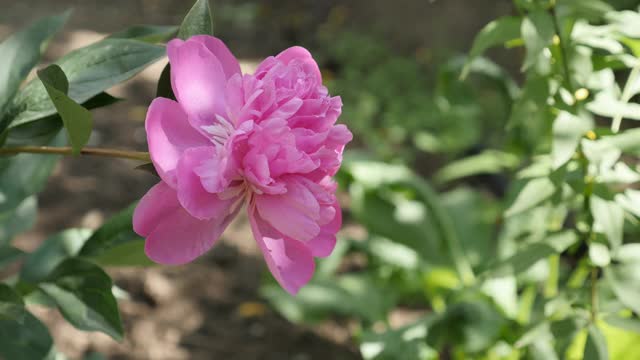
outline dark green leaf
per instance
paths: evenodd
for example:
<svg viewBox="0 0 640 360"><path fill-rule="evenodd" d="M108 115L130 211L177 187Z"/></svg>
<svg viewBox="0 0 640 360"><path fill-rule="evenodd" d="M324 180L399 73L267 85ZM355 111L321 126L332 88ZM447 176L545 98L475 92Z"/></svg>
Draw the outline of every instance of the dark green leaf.
<svg viewBox="0 0 640 360"><path fill-rule="evenodd" d="M173 26L138 25L135 25L124 30L112 34L107 38L116 38L133 39L150 43L157 43L166 42L176 36L179 27Z"/></svg>
<svg viewBox="0 0 640 360"><path fill-rule="evenodd" d="M0 358L10 360L25 360L42 359L46 357L53 345L52 339L46 327L39 320L26 310L19 295L8 286L4 284L0 284Z"/></svg>
<svg viewBox="0 0 640 360"><path fill-rule="evenodd" d="M92 114L86 109L72 100L67 95L69 84L63 71L59 66L54 64L42 70L38 71L38 75L64 124L74 154L79 154L81 150L87 143L91 134L93 123Z"/></svg>
<svg viewBox="0 0 640 360"><path fill-rule="evenodd" d="M0 269L4 268L10 264L23 258L25 254L24 252L14 247L7 245L3 245L5 246L0 246Z"/></svg>
<svg viewBox="0 0 640 360"><path fill-rule="evenodd" d="M35 196L29 196L20 203L15 208L11 208L0 211L0 244L5 244L9 243L12 237L22 232L30 229L35 223L37 212L37 201ZM0 196L2 196L4 192L0 191Z"/></svg>
<svg viewBox="0 0 640 360"><path fill-rule="evenodd" d="M71 12L66 12L62 14L41 19L28 27L12 35L0 44L0 83L0 119L1 119L8 104L29 72L38 62L42 53L45 49L49 39L63 26ZM0 133L5 129L5 121L0 121Z"/></svg>
<svg viewBox="0 0 640 360"><path fill-rule="evenodd" d="M606 340L605 338L598 328L594 325L590 325L588 331L588 335L587 340L584 351L584 360L607 360L609 359Z"/></svg>
<svg viewBox="0 0 640 360"><path fill-rule="evenodd" d="M197 0L184 19L178 32L178 37L182 39L187 39L193 36L202 34L207 35L213 35L213 23L211 11L208 0Z"/></svg>
<svg viewBox="0 0 640 360"><path fill-rule="evenodd" d="M462 78L465 78L468 74L470 69L470 65L475 58L479 56L488 49L494 46L503 44L509 41L520 37L520 31L522 20L520 17L502 17L487 24L480 32L475 39L466 64L462 72Z"/></svg>
<svg viewBox="0 0 640 360"><path fill-rule="evenodd" d="M170 75L171 69L169 62L163 70L158 81L156 95L156 97L162 97L174 100L176 99L175 95L172 88L171 81L171 73Z"/></svg>
<svg viewBox="0 0 640 360"><path fill-rule="evenodd" d="M34 283L42 281L61 263L65 260L78 254L83 245L90 235L91 231L87 229L68 229L49 238L37 249L28 255L21 270L20 279L27 282Z"/></svg>
<svg viewBox="0 0 640 360"><path fill-rule="evenodd" d="M0 204L0 240L0 244L5 243L14 235L29 228L33 223L36 211L36 200L30 196L40 191L44 185L59 156L32 154L21 154L11 157L0 157ZM43 140L31 139L31 143L35 145L41 145L58 146L63 144L64 136L55 136Z"/></svg>
<svg viewBox="0 0 640 360"><path fill-rule="evenodd" d="M90 262L79 259L68 259L61 263L46 280L38 287L54 300L63 316L73 325L80 330L104 332L117 340L122 339L123 331L116 300L112 292L112 281L102 269Z"/></svg>
<svg viewBox="0 0 640 360"><path fill-rule="evenodd" d="M147 258L144 251L144 240L133 231L132 218L137 203L136 202L110 219L95 232L86 242L80 251L79 256L89 258L104 266L128 266L153 265L154 263Z"/></svg>
<svg viewBox="0 0 640 360"><path fill-rule="evenodd" d="M154 45L135 40L125 39L105 39L89 46L73 51L56 62L65 73L69 83L68 96L77 103L83 103L93 98L113 86L130 78L161 57L166 53L163 46ZM10 126L14 127L55 114L56 110L41 82L37 80L29 82L25 88L21 90L14 99L8 113L13 119Z"/></svg>
<svg viewBox="0 0 640 360"><path fill-rule="evenodd" d="M496 341L500 334L501 328L506 322L497 309L489 302L485 300L477 299L473 301L465 301L448 306L446 311L440 318L435 320L431 326L427 335L427 344L440 348L447 346L459 346L468 352L474 353L486 349Z"/></svg>

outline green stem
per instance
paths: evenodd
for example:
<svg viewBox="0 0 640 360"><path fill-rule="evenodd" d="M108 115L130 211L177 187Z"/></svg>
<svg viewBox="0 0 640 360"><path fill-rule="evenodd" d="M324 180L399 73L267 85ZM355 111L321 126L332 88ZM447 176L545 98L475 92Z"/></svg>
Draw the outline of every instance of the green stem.
<svg viewBox="0 0 640 360"><path fill-rule="evenodd" d="M565 46L565 39L563 39L562 32L560 26L559 20L557 14L555 10L555 6L549 7L549 12L553 20L554 29L559 40L559 47L561 54L562 59L561 60L563 67L564 75L567 86L569 91L573 94L575 93L575 89L572 82L570 74L569 63L569 58L568 53Z"/></svg>
<svg viewBox="0 0 640 360"><path fill-rule="evenodd" d="M597 286L598 268L594 266L591 271L591 320L595 323L597 319L598 307L598 291Z"/></svg>
<svg viewBox="0 0 640 360"><path fill-rule="evenodd" d="M149 162L150 158L149 153L145 152L130 151L104 148L91 148L87 147L82 149L80 152L81 155L86 155L106 157L119 158ZM7 155L15 155L21 153L50 154L55 155L74 155L72 147L60 147L38 146L16 146L12 147L0 148L0 156Z"/></svg>
<svg viewBox="0 0 640 360"><path fill-rule="evenodd" d="M633 86L637 78L640 73L640 66L635 66L632 70L628 78L622 93L621 98L621 102L626 103L629 101L632 96L632 92ZM611 127L612 132L617 133L620 128L623 115L618 113L613 119Z"/></svg>

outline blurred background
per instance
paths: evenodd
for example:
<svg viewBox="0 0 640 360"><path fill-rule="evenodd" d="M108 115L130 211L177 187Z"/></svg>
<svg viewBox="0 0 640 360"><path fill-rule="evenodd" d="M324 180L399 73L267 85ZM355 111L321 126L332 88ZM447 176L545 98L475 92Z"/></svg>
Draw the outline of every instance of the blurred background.
<svg viewBox="0 0 640 360"><path fill-rule="evenodd" d="M214 0L215 34L225 41L248 72L263 58L296 44L309 48L321 65L323 76L333 94L343 96L344 110L340 121L351 128L356 138L347 151L353 158L365 153L391 165L381 171L394 175L394 164L404 164L435 184L442 196L443 205L451 214L470 262L474 267L495 248L495 223L507 186L500 175L475 176L458 183L449 180L459 177L455 168L442 169L444 163L498 147L517 153L531 153L536 145L527 141L531 128L515 128L508 138L504 129L509 118L515 83L520 81L518 52L490 51L490 58L509 71L507 75L492 62L480 63L466 82L457 80L467 51L479 29L496 17L516 13L511 0L282 0L246 1ZM374 333L403 328L430 311L421 298L428 296L432 304L438 288L450 286L451 270L423 272L413 270L411 247L395 247L383 238L373 239L352 215L354 198L342 192L346 218L341 245L334 257L321 262L318 281L308 295L292 301L272 286L244 218L238 219L224 235L224 242L193 264L176 268L120 269L110 271L117 286L128 294L120 303L128 338L120 344L101 334L78 332L53 311L33 310L51 327L58 349L75 359L95 350L112 359L358 359L369 330ZM40 198L40 213L36 227L15 243L24 250L34 249L48 234L74 226L96 228L114 213L140 198L157 179L125 161L84 158L64 158ZM20 1L0 0L0 38L40 17L72 8L75 12L62 33L55 37L45 57L46 62L133 24L178 25L192 3L184 0L24 0ZM95 111L95 132L89 145L145 151L144 122L146 108L155 95L155 85L166 59L110 92L126 100ZM397 217L410 223L420 210L413 201L393 202ZM343 279L339 289L322 283L332 283L328 273L367 275ZM357 180L357 168L341 175L341 186ZM507 156L485 166L508 166L517 161ZM622 0L619 7L631 7L638 2ZM374 209L390 205L362 202ZM382 217L368 219L372 223L388 220ZM393 293L393 300L376 294ZM360 300L362 304L338 304ZM409 227L406 242L413 236Z"/></svg>

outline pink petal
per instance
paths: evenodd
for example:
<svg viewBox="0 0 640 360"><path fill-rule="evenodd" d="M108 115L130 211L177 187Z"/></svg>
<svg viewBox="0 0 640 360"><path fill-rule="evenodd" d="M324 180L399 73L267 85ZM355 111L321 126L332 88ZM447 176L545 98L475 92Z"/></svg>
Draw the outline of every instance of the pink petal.
<svg viewBox="0 0 640 360"><path fill-rule="evenodd" d="M209 141L197 131L191 127L184 112L178 103L169 99L161 98L155 98L151 104L148 111L145 124L146 131L151 160L162 179L172 187L176 187L175 168L181 155L187 148L209 144Z"/></svg>
<svg viewBox="0 0 640 360"><path fill-rule="evenodd" d="M152 233L159 223L167 216L177 210L180 206L177 199L175 190L162 181L151 188L142 198L139 202L133 214L133 227L135 232L140 236L145 237Z"/></svg>
<svg viewBox="0 0 640 360"><path fill-rule="evenodd" d="M222 67L227 79L229 79L236 74L241 74L240 66L236 58L222 41L218 38L206 35L197 35L188 39L205 45L210 52L217 57Z"/></svg>
<svg viewBox="0 0 640 360"><path fill-rule="evenodd" d="M176 97L187 113L197 121L211 124L216 118L216 114L221 115L226 114L225 101L226 75L218 58L204 45L198 41L174 39L167 44L168 55L171 66L171 76L172 86Z"/></svg>
<svg viewBox="0 0 640 360"><path fill-rule="evenodd" d="M302 243L295 240L287 239L280 234L265 221L261 218L254 205L249 208L249 217L253 233L257 243L261 249L266 262L273 276L285 290L294 295L312 278L315 268L313 257L307 247Z"/></svg>
<svg viewBox="0 0 640 360"><path fill-rule="evenodd" d="M320 227L317 222L320 218L320 206L314 195L309 189L295 181L287 181L287 192L283 194L273 195L257 195L255 198L256 207L261 217L277 230L286 236L299 241L307 241L312 239L320 233Z"/></svg>
<svg viewBox="0 0 640 360"><path fill-rule="evenodd" d="M318 79L318 83L321 83L321 73L316 62L308 50L302 47L298 46L294 46L287 49L278 54L275 58L281 61L286 65L294 60L298 60L302 62L310 68Z"/></svg>
<svg viewBox="0 0 640 360"><path fill-rule="evenodd" d="M176 191L164 182L160 182L153 187L149 191L141 200L135 210L133 217L133 223L134 231L140 235L147 238L145 245L145 251L148 257L156 262L164 264L183 264L191 261L210 249L240 209L241 202L237 202L232 211L227 207L215 218L208 220L199 220L193 217L181 207L178 201Z"/></svg>
<svg viewBox="0 0 640 360"><path fill-rule="evenodd" d="M192 216L198 219L202 220L215 218L224 215L231 210L231 205L236 202L237 196L223 201L216 193L209 192L203 187L202 178L195 172L202 164L208 162L216 156L216 149L212 146L187 149L180 160L177 167L177 190L179 202L186 211Z"/></svg>
<svg viewBox="0 0 640 360"><path fill-rule="evenodd" d="M328 257L332 252L336 243L336 235L342 224L342 214L340 206L336 201L333 207L335 210L335 215L332 221L322 226L321 227L319 235L306 243L306 244L311 251L314 257Z"/></svg>

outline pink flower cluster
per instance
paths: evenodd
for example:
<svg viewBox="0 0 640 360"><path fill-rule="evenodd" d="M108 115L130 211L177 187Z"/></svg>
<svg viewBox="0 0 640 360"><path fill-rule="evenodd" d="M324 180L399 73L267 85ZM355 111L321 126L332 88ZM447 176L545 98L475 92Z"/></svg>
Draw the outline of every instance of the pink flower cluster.
<svg viewBox="0 0 640 360"><path fill-rule="evenodd" d="M341 166L343 148L353 138L346 126L335 124L341 112L341 98L330 96L323 85L319 68L309 52L302 47L292 47L275 56L264 60L253 74L242 74L238 62L221 40L210 36L195 36L185 41L174 39L168 45L172 87L177 99L156 98L149 108L146 120L146 131L151 159L161 179L141 200L136 209L133 220L135 232L146 238L146 253L154 261L165 264L182 264L192 261L212 247L246 202L253 234L271 272L284 289L294 294L311 279L314 271L314 257L326 257L332 252L341 223L341 210L335 196L336 185L332 178Z"/></svg>

